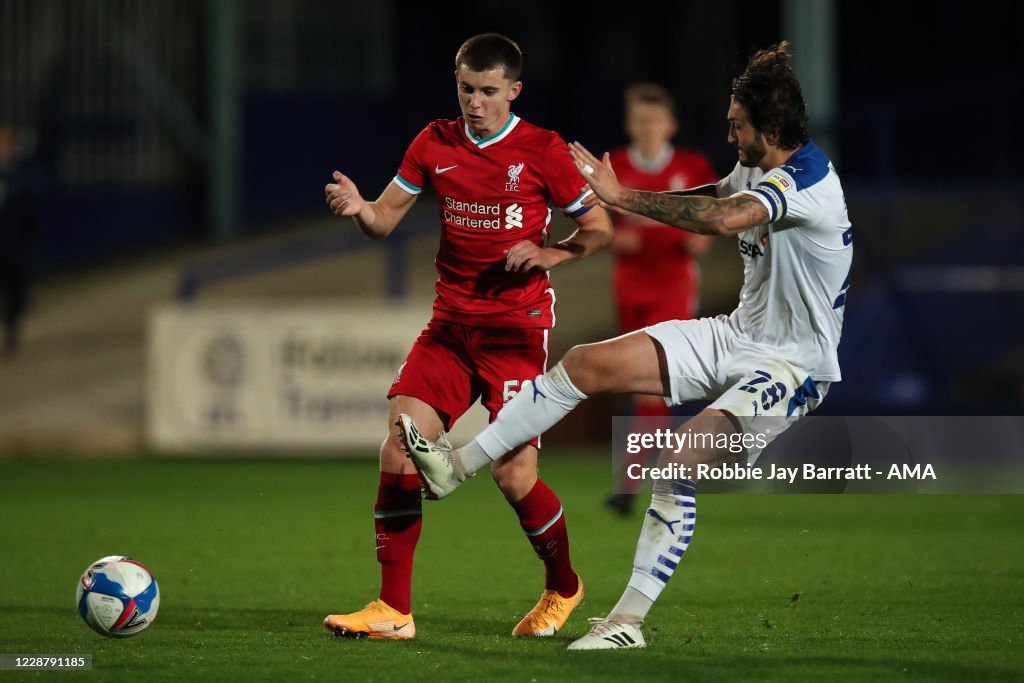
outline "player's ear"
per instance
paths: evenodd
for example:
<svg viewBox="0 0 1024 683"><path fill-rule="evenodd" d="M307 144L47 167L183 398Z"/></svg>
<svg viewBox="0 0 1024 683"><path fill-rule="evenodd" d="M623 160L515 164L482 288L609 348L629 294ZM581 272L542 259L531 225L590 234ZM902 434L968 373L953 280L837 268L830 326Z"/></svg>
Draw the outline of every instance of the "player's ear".
<svg viewBox="0 0 1024 683"><path fill-rule="evenodd" d="M508 97L508 101L515 100L519 95L522 89L523 85L521 81L515 81L510 88L510 92Z"/></svg>
<svg viewBox="0 0 1024 683"><path fill-rule="evenodd" d="M778 148L779 136L779 131L774 129L763 133L763 138L765 143L770 146Z"/></svg>

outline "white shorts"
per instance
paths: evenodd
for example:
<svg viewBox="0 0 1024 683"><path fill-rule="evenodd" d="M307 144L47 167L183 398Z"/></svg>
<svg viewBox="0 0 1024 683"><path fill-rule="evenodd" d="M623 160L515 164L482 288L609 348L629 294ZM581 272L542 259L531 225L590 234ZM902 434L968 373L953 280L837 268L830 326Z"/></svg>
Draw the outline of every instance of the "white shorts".
<svg viewBox="0 0 1024 683"><path fill-rule="evenodd" d="M738 330L729 316L721 315L714 318L665 322L644 328L644 332L659 342L665 351L671 394L664 400L670 405L702 400L711 400L710 408L727 412L736 417L745 433L763 436L757 443L768 443L798 419L814 410L823 401L831 382L814 380L806 370L783 358L770 346L755 343ZM760 449L748 453L748 461L753 462L761 454Z"/></svg>

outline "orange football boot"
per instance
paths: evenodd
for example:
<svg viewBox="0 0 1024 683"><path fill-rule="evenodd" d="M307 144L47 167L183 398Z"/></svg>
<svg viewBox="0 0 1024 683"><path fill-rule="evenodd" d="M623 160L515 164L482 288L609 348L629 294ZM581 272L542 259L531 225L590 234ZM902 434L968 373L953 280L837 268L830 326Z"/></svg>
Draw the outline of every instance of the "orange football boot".
<svg viewBox="0 0 1024 683"><path fill-rule="evenodd" d="M411 614L402 614L380 599L371 602L363 609L350 614L330 615L325 618L323 623L326 628L333 632L335 636L356 639L368 638L373 639L412 639L415 635L414 621Z"/></svg>
<svg viewBox="0 0 1024 683"><path fill-rule="evenodd" d="M567 598L563 597L555 590L545 590L536 606L516 625L512 632L513 637L542 637L553 636L565 623L574 609L579 605L584 596L584 587L582 579L577 574L578 584L578 591L572 596Z"/></svg>

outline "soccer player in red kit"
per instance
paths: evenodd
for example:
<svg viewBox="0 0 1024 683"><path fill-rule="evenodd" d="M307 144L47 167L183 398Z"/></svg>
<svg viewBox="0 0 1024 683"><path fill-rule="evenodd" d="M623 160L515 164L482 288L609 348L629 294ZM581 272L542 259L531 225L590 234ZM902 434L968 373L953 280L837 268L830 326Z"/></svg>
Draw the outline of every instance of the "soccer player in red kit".
<svg viewBox="0 0 1024 683"><path fill-rule="evenodd" d="M711 245L713 238L685 232L636 214L615 215L615 233L611 246L615 256L613 284L620 334L626 334L666 320L684 320L696 317L700 286L698 259ZM718 176L707 157L700 152L675 146L671 142L677 131L674 100L668 91L656 84L638 83L627 88L624 94L625 128L630 144L610 153L609 160L621 183L644 191L673 191L717 182ZM619 491L608 496L606 504L621 515L630 513L637 483L626 476L627 460L619 474ZM670 410L660 397L636 396L633 400L633 412L638 417L662 417L670 415ZM647 454L641 453L634 457L645 458Z"/></svg>
<svg viewBox="0 0 1024 683"><path fill-rule="evenodd" d="M546 369L549 330L555 322L555 298L546 271L587 256L610 243L613 227L605 210L584 208L585 184L574 167L565 142L555 133L529 124L511 112L511 104L520 93L521 51L512 40L497 34L481 34L467 40L456 54L456 83L462 116L454 120L436 120L423 129L409 147L395 177L375 202L364 201L352 180L336 171L326 189L327 204L335 214L354 217L360 229L373 240L389 235L430 181L440 202L441 237L435 263L438 275L432 318L412 347L389 392L389 430L380 452L380 481L374 510L377 555L383 574L379 598L353 614L329 615L323 624L337 635L402 640L415 636L410 597L413 555L421 530L421 490L416 470L401 448L396 422L400 413L412 414L424 432L438 438L479 398L493 417L522 384ZM533 441L493 464L492 477L519 517L520 525L547 571L542 600L513 628L513 636L551 636L561 627L584 595L583 585L571 564L565 519L559 499L537 476L537 441ZM573 218L579 227L569 238L547 247L551 203Z"/></svg>

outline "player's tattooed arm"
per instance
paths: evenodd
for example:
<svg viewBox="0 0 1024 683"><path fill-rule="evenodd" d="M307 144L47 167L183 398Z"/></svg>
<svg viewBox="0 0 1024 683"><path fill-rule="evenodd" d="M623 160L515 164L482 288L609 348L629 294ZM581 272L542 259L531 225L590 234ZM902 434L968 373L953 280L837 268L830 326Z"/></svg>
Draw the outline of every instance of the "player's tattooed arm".
<svg viewBox="0 0 1024 683"><path fill-rule="evenodd" d="M687 189L662 192L665 194L673 196L697 196L716 197L718 188L717 184L707 184Z"/></svg>
<svg viewBox="0 0 1024 683"><path fill-rule="evenodd" d="M601 161L578 142L569 144L570 154L576 168L600 201L612 207L618 207L691 232L714 235L733 235L760 224L767 223L769 218L768 211L758 199L747 195L737 194L724 198L713 197L709 186L705 193L680 196L671 194L639 191L628 188L619 183L609 163L608 154ZM724 179L715 186L715 195L727 189L729 183Z"/></svg>
<svg viewBox="0 0 1024 683"><path fill-rule="evenodd" d="M756 198L741 193L722 199L707 196L681 196L658 192L630 191L625 192L618 203L625 208L663 223L701 234L732 235L769 221L768 209Z"/></svg>

